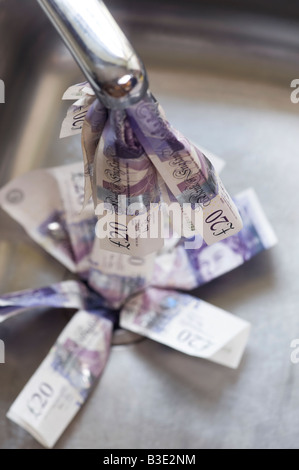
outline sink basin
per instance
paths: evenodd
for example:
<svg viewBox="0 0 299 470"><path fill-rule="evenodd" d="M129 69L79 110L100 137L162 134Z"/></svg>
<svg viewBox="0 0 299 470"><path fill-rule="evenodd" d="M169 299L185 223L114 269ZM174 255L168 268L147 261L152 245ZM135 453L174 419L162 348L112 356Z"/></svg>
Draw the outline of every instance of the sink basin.
<svg viewBox="0 0 299 470"><path fill-rule="evenodd" d="M222 9L221 2L167 1L123 2L112 0L108 5L147 67L152 92L161 103L170 121L188 137L223 158L227 162L222 178L231 195L253 186L279 239L279 245L269 252L265 252L234 271L196 290L193 294L251 322L252 334L240 368L234 371L206 361L189 357L149 340L138 341L118 332L105 372L88 401L57 444L57 448L290 448L299 448L298 392L299 374L290 358L290 342L299 335L298 294L299 262L298 238L299 106L290 101L290 82L299 76L299 9L293 4L280 11L277 6L270 11L265 2L242 2L242 9L238 9L239 2L229 1L229 9ZM32 169L81 161L80 136L59 140L60 126L68 105L60 99L66 87L83 79L81 72L36 2L32 0L0 0L0 78L5 82L5 103L0 105L0 187L11 179ZM19 316L0 326L0 338L5 342L6 364L0 364L0 448L41 448L32 437L5 417L6 412L47 353L72 313L63 311L39 309ZM68 271L36 245L14 221L1 211L0 226L0 293L48 285L72 277Z"/></svg>

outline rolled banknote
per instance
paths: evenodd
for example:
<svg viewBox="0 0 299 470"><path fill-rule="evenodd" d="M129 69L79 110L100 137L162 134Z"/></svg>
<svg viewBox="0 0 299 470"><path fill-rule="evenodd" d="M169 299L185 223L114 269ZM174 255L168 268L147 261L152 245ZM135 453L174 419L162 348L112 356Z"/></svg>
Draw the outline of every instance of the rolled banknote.
<svg viewBox="0 0 299 470"><path fill-rule="evenodd" d="M156 170L133 133L124 110L111 110L98 146L94 166L97 199L96 210L99 220L97 226L96 234L101 241L101 248L130 256L144 256L157 251L163 246L163 234L157 226L157 236L152 237L149 229L160 222L159 211L160 194ZM156 209L151 210L154 204Z"/></svg>
<svg viewBox="0 0 299 470"><path fill-rule="evenodd" d="M95 228L96 220L91 202L82 212L84 195L83 166L81 162L60 167L32 171L11 181L0 190L0 206L13 218L22 225L28 234L41 246L71 271L83 273L89 270L88 257L92 247L95 234Z"/></svg>
<svg viewBox="0 0 299 470"><path fill-rule="evenodd" d="M11 181L0 190L0 206L25 229L32 239L42 246L51 254L70 270L74 271L75 269L71 245L65 222L65 213L59 193L58 185L54 178L46 170L35 170Z"/></svg>
<svg viewBox="0 0 299 470"><path fill-rule="evenodd" d="M84 206L86 206L91 196L93 197L94 207L97 203L96 186L94 171L94 164L96 155L96 151L107 119L107 110L97 99L91 105L87 113L83 124L82 133L82 140L81 138L82 145L84 166L85 184L85 189Z"/></svg>
<svg viewBox="0 0 299 470"><path fill-rule="evenodd" d="M49 353L10 408L6 416L25 429L44 446L49 448L53 447L59 438L85 402L93 386L100 376L104 368L109 354L113 324L109 319L102 315L102 311L93 312L82 310L74 315L59 337Z"/></svg>
<svg viewBox="0 0 299 470"><path fill-rule="evenodd" d="M233 368L238 367L249 336L250 328L249 323L228 313L221 309L191 296L168 290L151 288L133 297L127 301L120 315L120 325L124 328L142 335L190 355L203 358Z"/></svg>
<svg viewBox="0 0 299 470"><path fill-rule="evenodd" d="M79 309L92 309L106 306L106 302L101 296L91 291L86 285L81 282L75 281L65 281L52 285L36 289L29 289L17 292L7 294L0 296L0 323L26 310L38 307L66 308Z"/></svg>
<svg viewBox="0 0 299 470"><path fill-rule="evenodd" d="M192 208L191 219L197 233L201 234L207 245L215 243L239 232L242 227L242 222L238 211L224 187L213 166L206 156L183 136L169 125L160 109L159 105L149 92L140 102L129 107L126 111L133 131L149 157L171 192L182 206L186 204ZM195 222L197 212L200 212L202 219L202 226Z"/></svg>
<svg viewBox="0 0 299 470"><path fill-rule="evenodd" d="M230 271L243 264L257 254L274 246L277 242L276 236L267 218L253 189L248 189L238 194L234 199L242 217L244 226L239 233L210 247L200 240L199 248L193 248L194 244L183 238L173 250L162 253L156 258L152 284L161 287L168 287L189 290L204 284Z"/></svg>

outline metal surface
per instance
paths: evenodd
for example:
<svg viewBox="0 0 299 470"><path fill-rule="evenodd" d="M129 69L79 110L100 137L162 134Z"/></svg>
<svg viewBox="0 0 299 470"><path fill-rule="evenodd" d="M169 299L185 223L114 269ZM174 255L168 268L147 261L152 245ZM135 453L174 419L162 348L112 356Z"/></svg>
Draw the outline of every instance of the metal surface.
<svg viewBox="0 0 299 470"><path fill-rule="evenodd" d="M98 97L107 108L123 108L140 100L147 90L148 84L145 70L143 65L125 36L101 0L52 0L37 0L44 10L69 48Z"/></svg>
<svg viewBox="0 0 299 470"><path fill-rule="evenodd" d="M187 136L228 161L221 177L232 195L250 186L254 187L279 239L279 245L269 252L260 255L243 266L197 290L196 295L251 322L253 331L240 368L234 371L206 361L192 358L147 340L127 345L114 346L104 374L87 403L57 444L61 448L299 448L299 366L290 361L290 342L299 336L298 189L299 157L298 142L299 106L290 101L290 80L299 77L299 30L296 21L241 12L208 11L190 1L190 8L176 3L146 2L141 6L129 1L111 10L147 65L151 89L163 106L169 120ZM1 184L30 169L81 160L80 136L58 141L59 127L67 105L60 101L63 90L83 77L34 0L0 0L3 25L0 34L6 34L5 62L1 62L0 76L6 83L6 104L0 106L1 160ZM27 313L0 326L0 337L6 345L6 364L0 366L0 448L41 448L23 429L5 419L5 413L46 354L70 316L63 311L41 310ZM29 240L18 226L1 213L0 248L0 268L1 292L45 285L68 277L66 270ZM0 40L0 57L4 42Z"/></svg>

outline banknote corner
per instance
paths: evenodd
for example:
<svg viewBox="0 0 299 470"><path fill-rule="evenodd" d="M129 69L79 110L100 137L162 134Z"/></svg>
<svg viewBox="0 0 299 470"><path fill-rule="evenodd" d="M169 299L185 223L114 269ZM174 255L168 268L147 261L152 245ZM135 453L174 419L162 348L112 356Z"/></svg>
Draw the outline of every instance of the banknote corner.
<svg viewBox="0 0 299 470"><path fill-rule="evenodd" d="M290 345L291 351L290 356L290 360L293 365L298 364L299 362L299 339L297 338L295 338L291 340Z"/></svg>

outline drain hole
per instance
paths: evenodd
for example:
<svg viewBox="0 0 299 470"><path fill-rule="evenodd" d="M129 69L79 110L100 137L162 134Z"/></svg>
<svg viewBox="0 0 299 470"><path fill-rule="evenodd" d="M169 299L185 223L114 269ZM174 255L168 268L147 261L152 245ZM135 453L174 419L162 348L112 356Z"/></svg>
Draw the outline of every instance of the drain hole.
<svg viewBox="0 0 299 470"><path fill-rule="evenodd" d="M139 342L144 339L145 339L144 336L119 328L114 331L112 339L112 346L126 345L133 344Z"/></svg>

